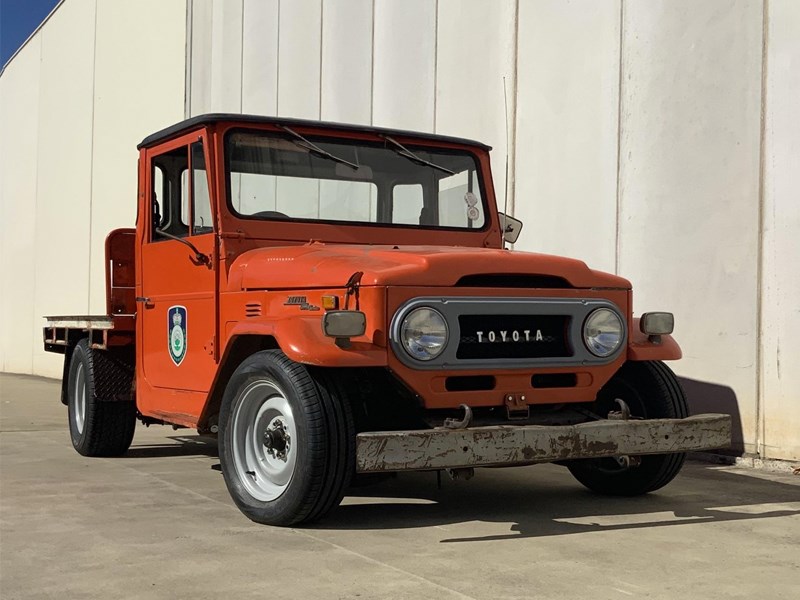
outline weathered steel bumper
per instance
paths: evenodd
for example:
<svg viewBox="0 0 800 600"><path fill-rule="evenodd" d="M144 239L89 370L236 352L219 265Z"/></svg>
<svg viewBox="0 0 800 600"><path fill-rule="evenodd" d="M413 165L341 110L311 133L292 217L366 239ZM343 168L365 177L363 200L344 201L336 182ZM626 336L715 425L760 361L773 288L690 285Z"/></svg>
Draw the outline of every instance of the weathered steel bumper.
<svg viewBox="0 0 800 600"><path fill-rule="evenodd" d="M632 455L658 454L726 448L731 445L731 416L719 414L704 414L681 419L625 420L607 420L564 426L496 426L461 429L441 429L362 433L357 435L357 471L362 473L392 471L425 470L487 466L507 466L580 459Z"/></svg>

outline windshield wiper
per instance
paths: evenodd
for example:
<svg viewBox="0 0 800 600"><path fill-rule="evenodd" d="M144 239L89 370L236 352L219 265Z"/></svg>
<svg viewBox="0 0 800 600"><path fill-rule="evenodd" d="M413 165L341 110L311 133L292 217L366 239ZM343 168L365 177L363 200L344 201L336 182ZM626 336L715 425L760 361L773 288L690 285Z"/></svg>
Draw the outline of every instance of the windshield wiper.
<svg viewBox="0 0 800 600"><path fill-rule="evenodd" d="M299 146L308 150L316 153L324 157L346 165L355 170L359 170L360 166L345 159L332 154L318 146L290 128L282 125L278 125L279 128L289 133L297 139L294 143Z"/></svg>
<svg viewBox="0 0 800 600"><path fill-rule="evenodd" d="M456 174L455 172L447 168L431 162L417 155L392 138L384 135L383 138L398 148L394 151L399 155L402 156L420 164L431 167L452 175Z"/></svg>

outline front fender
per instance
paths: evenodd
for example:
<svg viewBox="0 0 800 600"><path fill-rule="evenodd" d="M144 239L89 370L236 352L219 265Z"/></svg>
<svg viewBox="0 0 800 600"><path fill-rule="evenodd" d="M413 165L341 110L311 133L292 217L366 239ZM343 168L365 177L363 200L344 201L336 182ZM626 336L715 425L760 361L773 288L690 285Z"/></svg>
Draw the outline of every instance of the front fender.
<svg viewBox="0 0 800 600"><path fill-rule="evenodd" d="M659 343L652 342L647 334L642 333L639 328L639 317L633 319L633 324L629 335L627 357L629 361L672 360L679 360L682 356L682 350L671 334L661 335Z"/></svg>
<svg viewBox="0 0 800 600"><path fill-rule="evenodd" d="M226 324L228 346L239 336L268 336L274 338L281 350L293 361L304 364L325 367L378 367L387 365L386 349L369 342L355 338L349 348L345 349L336 346L334 339L324 335L319 316L297 317L265 321L230 322Z"/></svg>

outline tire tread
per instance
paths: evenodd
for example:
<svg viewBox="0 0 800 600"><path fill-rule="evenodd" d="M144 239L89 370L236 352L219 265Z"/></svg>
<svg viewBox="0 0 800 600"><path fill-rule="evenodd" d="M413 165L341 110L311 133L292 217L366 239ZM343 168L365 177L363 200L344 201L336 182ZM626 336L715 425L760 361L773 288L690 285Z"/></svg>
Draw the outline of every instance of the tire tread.
<svg viewBox="0 0 800 600"><path fill-rule="evenodd" d="M223 471L230 493L242 512L252 520L265 524L291 526L315 521L323 517L339 504L349 483L354 467L355 437L353 419L348 400L330 372L325 369L308 367L290 360L281 350L263 350L248 357L234 373L226 390L220 415L220 456L223 463ZM263 503L243 497L228 457L230 451L226 438L232 405L237 396L237 390L249 376L269 376L272 369L279 371L289 380L300 404L308 434L305 447L307 462L301 467L308 482L299 501L289 508L277 511L268 505L278 501Z"/></svg>
<svg viewBox="0 0 800 600"><path fill-rule="evenodd" d="M92 457L107 457L120 456L128 450L134 435L136 423L136 411L135 402L130 399L118 399L126 396L130 397L132 374L126 365L103 351L92 349L84 338L75 347L69 372L71 377L77 367L77 361L82 362L85 370L86 392L86 410L83 431L80 435L73 427L70 414L70 429L74 447L82 455ZM71 380L68 391L69 399L74 393L74 386ZM109 394L114 397L109 400Z"/></svg>

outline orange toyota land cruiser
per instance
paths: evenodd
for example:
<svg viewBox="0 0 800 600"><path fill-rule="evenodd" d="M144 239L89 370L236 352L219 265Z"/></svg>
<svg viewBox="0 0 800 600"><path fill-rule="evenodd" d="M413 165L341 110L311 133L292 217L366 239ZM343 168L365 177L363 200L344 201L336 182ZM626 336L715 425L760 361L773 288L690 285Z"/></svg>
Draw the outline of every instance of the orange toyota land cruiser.
<svg viewBox="0 0 800 600"><path fill-rule="evenodd" d="M252 521L286 526L318 519L337 506L355 475L413 470L447 471L452 477L471 477L474 468L556 462L567 467L580 483L601 494L638 495L660 488L677 476L686 452L730 445L729 415L688 415L684 391L664 361L681 358L670 312L649 312L634 318L630 283L621 277L592 270L578 260L506 249L520 234L521 222L497 212L487 145L464 139L370 127L240 115L206 115L192 118L147 137L139 146L137 227L112 231L106 240L106 316L46 316L45 349L65 355L61 399L67 406L73 447L86 457L123 455L132 443L136 421L185 427L217 435L222 472L233 501Z"/></svg>

